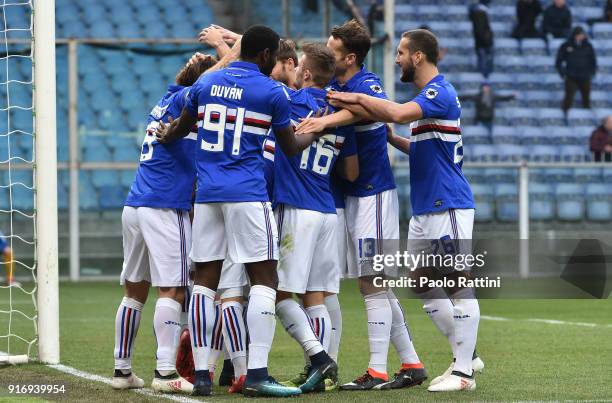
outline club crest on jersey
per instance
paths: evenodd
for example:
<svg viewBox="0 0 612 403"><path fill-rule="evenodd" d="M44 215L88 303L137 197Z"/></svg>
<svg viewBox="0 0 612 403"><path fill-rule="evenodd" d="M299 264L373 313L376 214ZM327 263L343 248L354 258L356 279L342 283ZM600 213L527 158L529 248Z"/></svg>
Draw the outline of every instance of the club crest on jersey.
<svg viewBox="0 0 612 403"><path fill-rule="evenodd" d="M425 92L425 96L429 99L433 99L438 95L438 91L432 88L428 88Z"/></svg>
<svg viewBox="0 0 612 403"><path fill-rule="evenodd" d="M374 84L370 86L370 88L373 92L377 93L381 93L383 90L381 86L377 84Z"/></svg>
<svg viewBox="0 0 612 403"><path fill-rule="evenodd" d="M164 114L165 114L167 109L169 105L164 106L156 105L153 109L150 114L153 118L157 120L161 119Z"/></svg>

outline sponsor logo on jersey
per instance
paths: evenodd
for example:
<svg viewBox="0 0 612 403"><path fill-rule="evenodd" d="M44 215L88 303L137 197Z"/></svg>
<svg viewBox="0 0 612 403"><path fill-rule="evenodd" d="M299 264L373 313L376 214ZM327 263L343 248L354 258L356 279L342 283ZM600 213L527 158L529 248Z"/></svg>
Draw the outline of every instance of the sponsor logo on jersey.
<svg viewBox="0 0 612 403"><path fill-rule="evenodd" d="M165 114L167 109L169 105L164 106L156 105L152 110L150 114L153 118L157 120L161 119L164 114Z"/></svg>

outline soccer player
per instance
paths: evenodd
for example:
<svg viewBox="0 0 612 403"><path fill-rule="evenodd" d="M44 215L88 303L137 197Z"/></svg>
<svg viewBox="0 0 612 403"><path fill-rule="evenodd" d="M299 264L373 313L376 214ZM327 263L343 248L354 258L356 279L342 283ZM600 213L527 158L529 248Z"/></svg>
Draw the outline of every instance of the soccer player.
<svg viewBox="0 0 612 403"><path fill-rule="evenodd" d="M471 253L468 246L472 237L474 206L472 191L461 170L463 155L460 125L461 108L455 89L438 71L438 40L432 33L426 30L412 30L403 34L397 50L396 62L401 68L401 82L413 82L421 91L412 101L401 104L361 94L335 93L329 94L330 103L345 108L363 117L393 123L411 123L410 160L411 202L414 214L410 221L408 237L410 251L415 241L435 242L452 240L457 253ZM448 290L423 287L416 290L424 303L424 308L437 327L449 340L455 359L449 371L431 381L428 391L444 391L475 390L474 370L482 370L482 360L473 357L476 344L480 314L479 305L473 289L456 287ZM445 275L434 268L426 267L415 270L416 275L433 278ZM465 271L456 271L448 275L451 279L470 275Z"/></svg>
<svg viewBox="0 0 612 403"><path fill-rule="evenodd" d="M6 240L4 234L0 231L0 253L4 261L6 276L6 282L8 286L18 286L22 285L14 278L14 273L13 254L12 249Z"/></svg>
<svg viewBox="0 0 612 403"><path fill-rule="evenodd" d="M196 264L195 281L189 315L191 328L197 341L193 347L196 370L194 395L209 395L211 391L208 368L214 299L223 261L228 254L233 262L244 264L250 279L249 306L246 319L249 331L248 366L243 392L246 396L288 396L300 394L302 390L281 385L268 375L267 362L275 327L275 308L277 277L278 239L274 217L272 213L263 172L262 144L268 129L272 128L278 144L287 155L294 155L310 145L317 136L310 134L295 136L290 121L290 108L288 94L284 88L268 77L275 65L280 39L277 33L265 26L257 25L249 28L242 37L240 61L231 63L228 68L201 77L192 88L180 118L168 125L160 125L157 131L157 138L164 143L170 143L187 135L194 124L198 123L198 139L196 157L198 180L193 227L193 241L190 257Z"/></svg>
<svg viewBox="0 0 612 403"><path fill-rule="evenodd" d="M131 354L140 321L141 313L151 285L159 290L154 317L154 327L157 344L157 365L152 385L153 390L164 392L191 392L193 385L177 374L175 362L180 330L181 305L184 300L184 287L188 285L188 256L191 232L191 227L188 216L196 174L193 150L196 137L195 132L174 144L162 144L155 140L154 132L159 123L179 116L187 97L190 87L203 72L212 67L216 60L210 56L200 57L184 66L176 77L176 85L170 85L167 92L150 113L138 169L125 204L122 216L124 258L121 283L125 288L125 295L118 309L115 324L115 369L112 385L115 389L141 388L145 383L131 371Z"/></svg>
<svg viewBox="0 0 612 403"><path fill-rule="evenodd" d="M345 217L349 236L348 278L359 278L360 289L366 305L370 358L367 372L350 383L342 385L340 389L353 390L386 389L408 387L422 383L427 377L425 370L413 346L400 303L391 290L380 289L372 284L376 274L372 269L373 255L383 253L383 240L399 240L399 212L397 191L387 152L387 128L385 124L376 120L364 120L342 111L322 118L305 120L297 132L305 131L318 132L329 128L353 123L356 139L359 164L359 176L354 183L344 183L343 190L346 197ZM364 94L385 100L386 96L379 78L365 68L364 61L372 43L366 28L354 19L342 25L333 28L327 46L334 52L336 60L336 72L331 88L335 90L353 94ZM401 369L390 381L387 372L387 357L390 340L400 355Z"/></svg>
<svg viewBox="0 0 612 403"><path fill-rule="evenodd" d="M289 39L281 39L280 42L279 51L276 64L270 76L275 80L280 82L292 89L297 89L296 82L296 70L298 66L298 57L296 51L296 46L295 42Z"/></svg>
<svg viewBox="0 0 612 403"><path fill-rule="evenodd" d="M275 156L274 200L276 204L275 215L279 224L280 256L278 268L279 282L277 297L277 313L287 331L302 346L311 363L302 378L293 381L304 391L321 390L325 387L322 380L318 385L311 380L316 371L327 372L332 379L336 378L336 364L328 354L331 338L331 320L324 301L324 292L338 294L339 288L340 270L337 249L337 218L334 200L330 187L330 175L335 168L345 177L347 168L341 151L347 139L342 131L329 131L298 156L288 157L280 151ZM290 92L293 124L297 124L299 119L315 114L323 107L327 107L324 88L332 78L335 70L334 54L323 44L305 44L297 73L297 84L302 90ZM302 295L304 309L292 298L292 294Z"/></svg>

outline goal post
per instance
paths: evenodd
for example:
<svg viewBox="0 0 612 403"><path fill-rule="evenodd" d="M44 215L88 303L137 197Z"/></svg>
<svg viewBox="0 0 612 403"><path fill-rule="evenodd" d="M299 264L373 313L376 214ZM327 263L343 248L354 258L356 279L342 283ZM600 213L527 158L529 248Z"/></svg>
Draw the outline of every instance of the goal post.
<svg viewBox="0 0 612 403"><path fill-rule="evenodd" d="M59 300L58 267L58 233L57 188L56 105L55 17L55 0L37 0L33 6L34 37L33 35L34 95L35 168L36 204L36 250L38 291L37 295L38 317L38 344L39 360L44 363L53 364L59 363Z"/></svg>

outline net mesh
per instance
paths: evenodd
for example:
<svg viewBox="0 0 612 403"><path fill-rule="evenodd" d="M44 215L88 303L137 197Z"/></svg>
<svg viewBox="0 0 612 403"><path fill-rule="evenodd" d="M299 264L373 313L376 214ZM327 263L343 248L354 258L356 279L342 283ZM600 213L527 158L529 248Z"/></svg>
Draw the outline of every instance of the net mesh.
<svg viewBox="0 0 612 403"><path fill-rule="evenodd" d="M8 356L25 355L31 358L36 352L35 345L37 338L36 279L35 218L34 159L33 54L33 6L31 1L2 0L0 6L0 98L0 194L0 277L0 343L0 362Z"/></svg>

